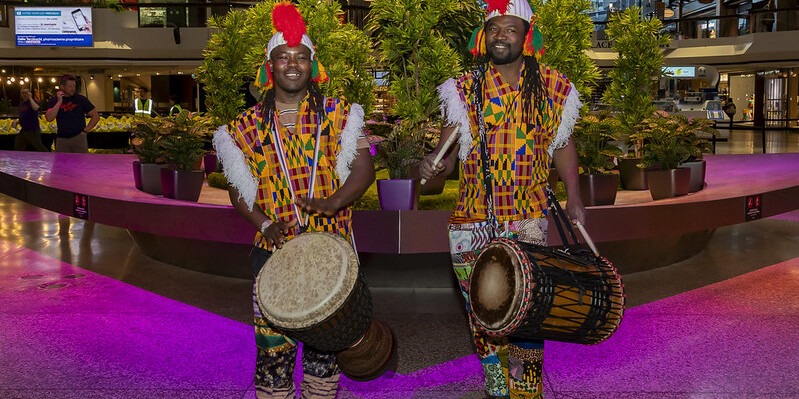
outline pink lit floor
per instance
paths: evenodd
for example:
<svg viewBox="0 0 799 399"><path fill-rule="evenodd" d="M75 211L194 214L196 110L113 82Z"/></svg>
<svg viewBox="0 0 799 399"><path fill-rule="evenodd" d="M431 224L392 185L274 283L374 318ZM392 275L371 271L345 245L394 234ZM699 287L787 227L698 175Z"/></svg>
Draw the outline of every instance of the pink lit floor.
<svg viewBox="0 0 799 399"><path fill-rule="evenodd" d="M0 195L0 359L0 398L251 398L254 355L252 333L247 312L249 281L199 274L149 260L126 242L123 230L62 217ZM631 305L618 332L608 341L594 347L548 342L545 365L547 398L799 398L799 381L795 377L799 361L799 226L797 213L720 229L706 251L694 258L665 268L625 276ZM481 398L482 374L476 357L469 352L465 321L455 300L438 301L442 293L435 290L406 292L376 289L376 313L396 330L399 339L418 344L401 352L397 370L369 383L342 380L339 398Z"/></svg>

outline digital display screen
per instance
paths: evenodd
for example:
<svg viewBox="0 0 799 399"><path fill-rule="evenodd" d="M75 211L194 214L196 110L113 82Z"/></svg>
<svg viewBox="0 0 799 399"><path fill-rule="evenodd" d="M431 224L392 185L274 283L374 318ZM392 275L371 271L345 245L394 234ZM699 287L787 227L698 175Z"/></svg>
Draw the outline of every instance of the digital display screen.
<svg viewBox="0 0 799 399"><path fill-rule="evenodd" d="M79 47L93 47L92 22L92 16L91 7L19 7L14 10L16 46Z"/></svg>
<svg viewBox="0 0 799 399"><path fill-rule="evenodd" d="M697 68L693 67L663 67L663 72L668 76L676 78L691 78L696 76L695 69Z"/></svg>

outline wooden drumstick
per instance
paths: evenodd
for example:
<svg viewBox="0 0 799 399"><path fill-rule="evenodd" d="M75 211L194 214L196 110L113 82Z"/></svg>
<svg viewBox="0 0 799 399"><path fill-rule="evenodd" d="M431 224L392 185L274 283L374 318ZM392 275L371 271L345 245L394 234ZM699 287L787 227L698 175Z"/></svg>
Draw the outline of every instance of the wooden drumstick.
<svg viewBox="0 0 799 399"><path fill-rule="evenodd" d="M576 223L577 228L578 228L585 239L587 244L596 256L599 257L600 255L595 245L591 239L583 225L578 221Z"/></svg>
<svg viewBox="0 0 799 399"><path fill-rule="evenodd" d="M450 146L454 143L457 136L459 135L458 130L462 124L458 124L455 129L445 142L442 148L436 156L433 162L434 167L441 161L445 153L448 151ZM427 179L422 179L420 184L424 185L427 181Z"/></svg>

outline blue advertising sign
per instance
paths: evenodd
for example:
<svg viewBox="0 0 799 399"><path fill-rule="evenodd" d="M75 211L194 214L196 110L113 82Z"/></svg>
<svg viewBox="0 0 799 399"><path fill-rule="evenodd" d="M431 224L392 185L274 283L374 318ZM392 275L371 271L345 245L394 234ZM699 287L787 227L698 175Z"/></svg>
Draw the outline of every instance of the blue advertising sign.
<svg viewBox="0 0 799 399"><path fill-rule="evenodd" d="M89 47L93 46L92 25L92 15L90 7L17 7L14 12L15 18L15 24L16 46L46 46Z"/></svg>

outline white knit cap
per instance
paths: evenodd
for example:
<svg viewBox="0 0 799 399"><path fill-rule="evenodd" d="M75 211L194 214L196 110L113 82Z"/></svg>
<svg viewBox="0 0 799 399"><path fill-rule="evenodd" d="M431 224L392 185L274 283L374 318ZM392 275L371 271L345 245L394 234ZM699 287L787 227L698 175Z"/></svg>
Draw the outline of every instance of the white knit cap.
<svg viewBox="0 0 799 399"><path fill-rule="evenodd" d="M486 22L492 18L504 15L510 15L518 17L524 20L529 22L534 15L532 10L527 0L511 0L508 4L507 8L503 14L498 10L493 10L487 14L485 20Z"/></svg>
<svg viewBox="0 0 799 399"><path fill-rule="evenodd" d="M287 43L284 37L282 32L278 32L273 35L268 44L266 55L266 59L269 60L271 59L271 53L276 47ZM308 34L303 34L301 44L305 46L310 49L312 59L314 58L315 52L313 44L311 40L307 35Z"/></svg>

